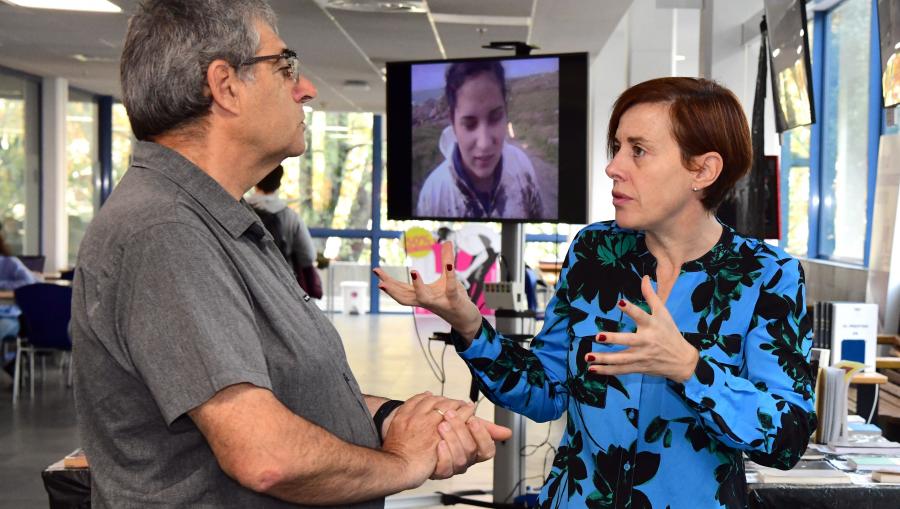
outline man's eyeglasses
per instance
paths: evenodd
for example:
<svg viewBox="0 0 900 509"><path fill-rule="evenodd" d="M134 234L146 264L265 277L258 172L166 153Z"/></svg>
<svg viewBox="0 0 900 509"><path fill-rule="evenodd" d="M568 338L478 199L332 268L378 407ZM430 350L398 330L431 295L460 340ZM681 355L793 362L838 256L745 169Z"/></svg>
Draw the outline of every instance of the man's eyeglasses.
<svg viewBox="0 0 900 509"><path fill-rule="evenodd" d="M260 56L253 57L239 64L239 67L253 65L263 61L276 60L284 60L287 65L279 70L287 73L288 77L292 79L295 83L299 82L300 74L299 72L300 62L296 52L285 48L280 54Z"/></svg>

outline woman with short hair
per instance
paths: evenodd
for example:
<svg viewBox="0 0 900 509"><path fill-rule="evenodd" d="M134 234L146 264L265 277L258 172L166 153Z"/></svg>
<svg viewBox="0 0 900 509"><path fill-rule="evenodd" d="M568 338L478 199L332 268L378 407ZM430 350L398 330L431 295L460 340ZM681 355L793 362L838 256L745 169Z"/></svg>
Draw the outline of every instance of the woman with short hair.
<svg viewBox="0 0 900 509"><path fill-rule="evenodd" d="M444 249L446 271L436 283L425 285L414 272L412 286L392 279L376 268L380 286L400 303L427 308L451 323L456 349L470 367L481 390L495 403L539 422L555 419L567 412L567 429L540 497L542 507L744 508L747 501L742 452L760 464L788 470L798 461L816 424L810 367L811 327L806 311L804 277L800 263L779 248L741 235L718 221L714 211L750 166L752 153L748 126L741 106L732 92L709 80L679 77L650 80L626 90L615 103L608 129L609 164L615 220L588 225L576 236L566 255L554 298L548 304L543 328L527 350L501 337L466 298L454 274L449 246Z"/></svg>

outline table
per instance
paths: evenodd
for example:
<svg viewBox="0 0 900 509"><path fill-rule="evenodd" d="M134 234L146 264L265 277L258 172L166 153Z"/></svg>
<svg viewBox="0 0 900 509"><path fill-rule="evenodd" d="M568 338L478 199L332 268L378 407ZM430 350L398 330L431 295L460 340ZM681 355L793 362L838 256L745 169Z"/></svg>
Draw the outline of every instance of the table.
<svg viewBox="0 0 900 509"><path fill-rule="evenodd" d="M900 507L900 484L883 484L861 485L851 484L813 485L768 484L754 483L748 485L749 509L823 509L884 509Z"/></svg>
<svg viewBox="0 0 900 509"><path fill-rule="evenodd" d="M888 379L885 375L878 373L859 373L851 379L851 384L860 385L857 389L856 404L856 414L861 416L870 422L868 418L871 414L873 418L878 415L878 403L875 390L876 385L887 383Z"/></svg>
<svg viewBox="0 0 900 509"><path fill-rule="evenodd" d="M562 261L539 261L538 266L539 271L541 272L547 285L551 287L554 287L557 281L562 268Z"/></svg>
<svg viewBox="0 0 900 509"><path fill-rule="evenodd" d="M90 509L91 489L90 470L86 468L64 468L62 459L47 467L41 474L45 489L48 493L50 509Z"/></svg>
<svg viewBox="0 0 900 509"><path fill-rule="evenodd" d="M900 507L900 484L854 484L812 485L747 483L749 509L822 509L884 509ZM42 472L43 481L49 496L51 509L77 509L90 507L90 470L86 468L82 469L65 469L61 459Z"/></svg>

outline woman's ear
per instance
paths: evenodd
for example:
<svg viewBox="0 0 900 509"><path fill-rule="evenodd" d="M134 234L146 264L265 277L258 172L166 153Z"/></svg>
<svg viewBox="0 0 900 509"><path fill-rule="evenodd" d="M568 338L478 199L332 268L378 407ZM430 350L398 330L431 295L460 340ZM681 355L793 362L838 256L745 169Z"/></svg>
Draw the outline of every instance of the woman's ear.
<svg viewBox="0 0 900 509"><path fill-rule="evenodd" d="M224 60L219 59L212 62L207 69L206 77L207 81L206 85L212 98L212 107L220 109L231 114L235 115L240 113L240 97L238 87L241 82L234 67Z"/></svg>
<svg viewBox="0 0 900 509"><path fill-rule="evenodd" d="M693 187L699 190L705 189L710 186L717 180L721 173L723 168L723 160L720 154L716 152L709 152L693 158L694 164L694 171L692 171L693 183Z"/></svg>

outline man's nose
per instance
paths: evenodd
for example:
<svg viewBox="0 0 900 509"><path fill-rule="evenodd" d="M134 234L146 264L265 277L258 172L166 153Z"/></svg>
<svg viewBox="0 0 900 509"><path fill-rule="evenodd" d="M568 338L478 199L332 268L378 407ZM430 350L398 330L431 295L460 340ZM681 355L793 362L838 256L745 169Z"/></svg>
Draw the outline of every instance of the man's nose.
<svg viewBox="0 0 900 509"><path fill-rule="evenodd" d="M301 75L299 81L293 86L292 93L293 99L297 102L301 103L306 103L314 99L317 95L317 90L310 80Z"/></svg>

